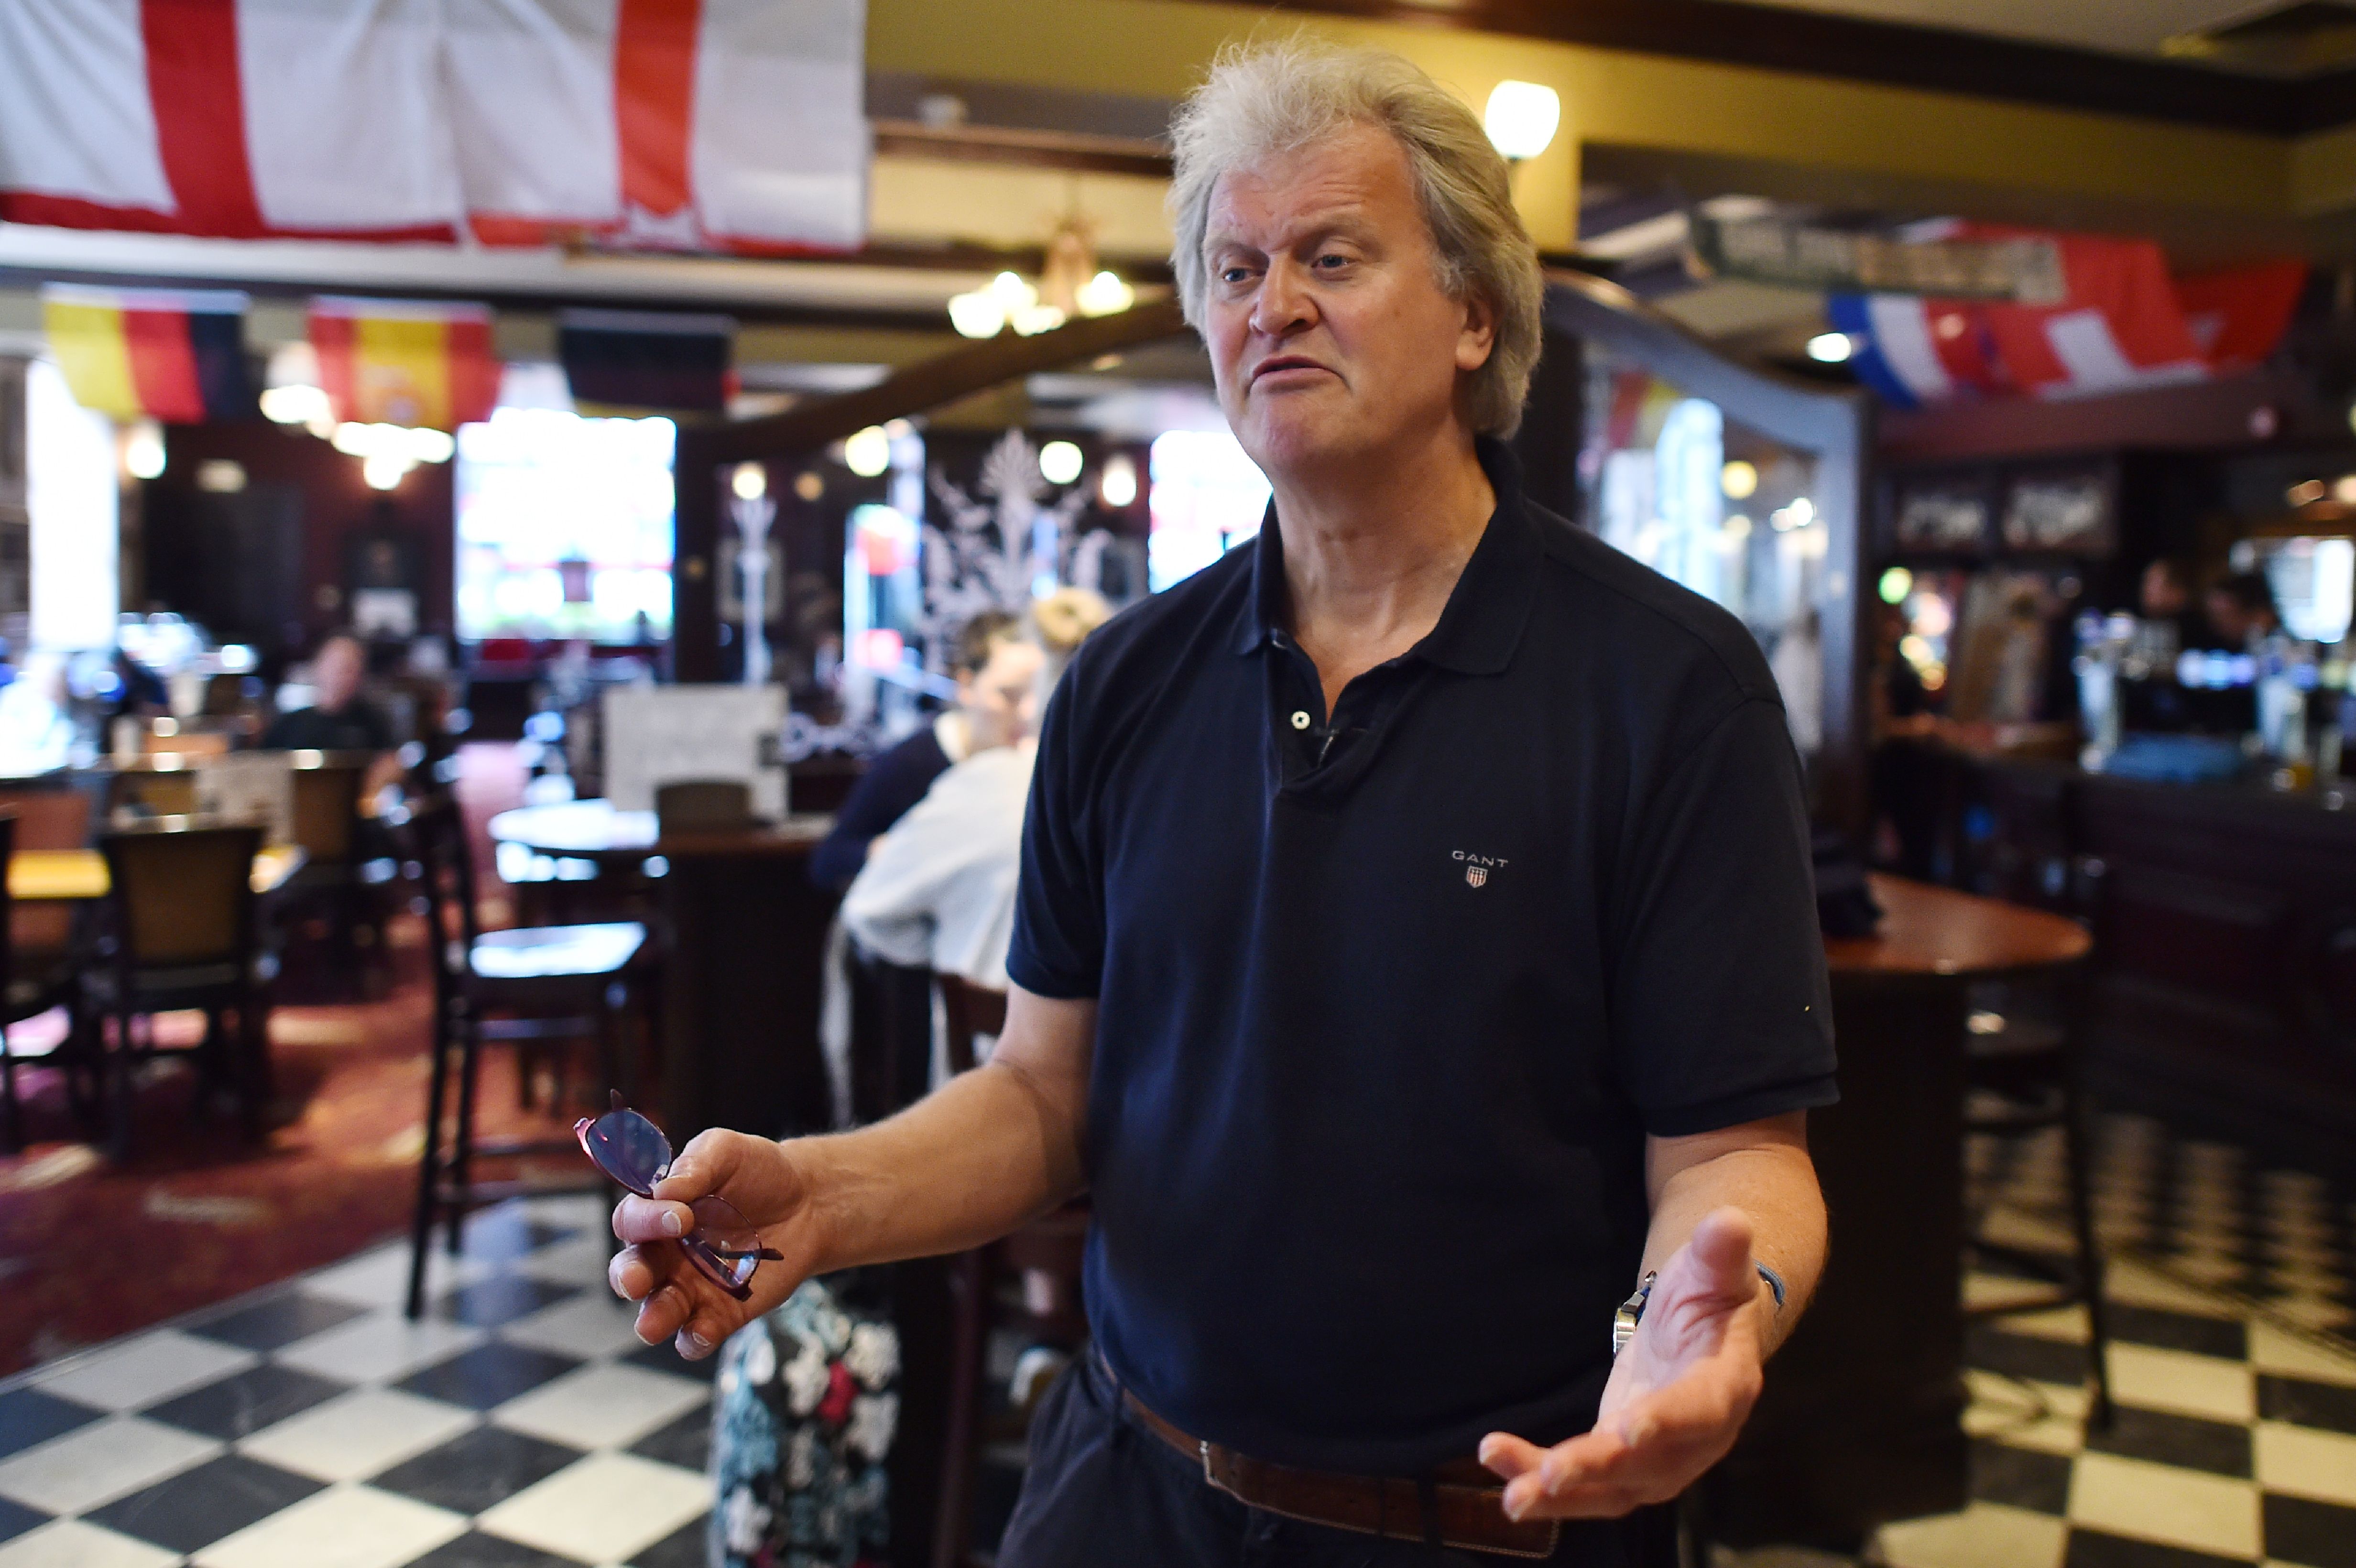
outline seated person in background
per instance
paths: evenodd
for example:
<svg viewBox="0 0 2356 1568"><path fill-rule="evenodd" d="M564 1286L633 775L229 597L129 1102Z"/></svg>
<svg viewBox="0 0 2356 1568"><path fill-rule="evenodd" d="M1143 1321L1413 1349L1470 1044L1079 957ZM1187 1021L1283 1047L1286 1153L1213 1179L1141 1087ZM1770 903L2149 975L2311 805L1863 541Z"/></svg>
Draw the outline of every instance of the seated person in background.
<svg viewBox="0 0 2356 1568"><path fill-rule="evenodd" d="M261 750L309 751L369 753L372 759L361 784L362 800L369 800L398 776L402 766L393 750L393 731L384 713L359 693L366 666L366 653L358 637L339 632L326 639L313 657L310 673L314 705L280 713L265 730L258 744Z"/></svg>
<svg viewBox="0 0 2356 1568"><path fill-rule="evenodd" d="M2204 596L2204 612L2214 633L2213 645L2237 652L2246 650L2254 640L2279 630L2280 620L2267 580L2259 572L2237 572L2211 585Z"/></svg>
<svg viewBox="0 0 2356 1568"><path fill-rule="evenodd" d="M1041 602L1033 613L1037 679L1009 717L1013 731L1008 743L978 752L941 773L926 794L891 829L874 839L841 907L844 925L867 952L888 962L958 976L975 985L1003 991L1009 984L1006 962L1012 933L1023 821L1036 746L1034 724L1055 681L1082 640L1109 616L1103 600L1085 590L1066 589Z"/></svg>
<svg viewBox="0 0 2356 1568"><path fill-rule="evenodd" d="M315 695L313 706L280 713L266 729L260 743L262 749L383 752L392 749L391 730L384 716L359 693L365 668L365 652L357 638L340 632L325 640L313 658L310 681Z"/></svg>
<svg viewBox="0 0 2356 1568"><path fill-rule="evenodd" d="M1040 667L1041 648L1024 637L1021 619L1003 611L977 613L959 632L951 662L958 690L958 704L877 758L848 795L830 832L812 855L810 875L819 885L838 890L848 888L860 870L873 839L897 823L951 764L1020 739L1015 712L1031 692Z"/></svg>

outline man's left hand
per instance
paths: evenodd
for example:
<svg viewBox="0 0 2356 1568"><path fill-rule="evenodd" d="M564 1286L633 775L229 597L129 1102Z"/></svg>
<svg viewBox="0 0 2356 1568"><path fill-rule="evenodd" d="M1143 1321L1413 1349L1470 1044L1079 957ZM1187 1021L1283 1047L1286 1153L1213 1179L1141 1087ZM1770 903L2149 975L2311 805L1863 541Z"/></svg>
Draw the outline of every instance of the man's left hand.
<svg viewBox="0 0 2356 1568"><path fill-rule="evenodd" d="M1676 1497L1730 1450L1758 1396L1762 1378L1761 1278L1751 1259L1751 1221L1741 1210L1725 1207L1708 1214L1660 1270L1635 1335L1615 1360L1593 1430L1547 1449L1504 1432L1488 1435L1479 1449L1481 1462L1506 1480L1503 1507L1512 1519L1614 1517Z"/></svg>

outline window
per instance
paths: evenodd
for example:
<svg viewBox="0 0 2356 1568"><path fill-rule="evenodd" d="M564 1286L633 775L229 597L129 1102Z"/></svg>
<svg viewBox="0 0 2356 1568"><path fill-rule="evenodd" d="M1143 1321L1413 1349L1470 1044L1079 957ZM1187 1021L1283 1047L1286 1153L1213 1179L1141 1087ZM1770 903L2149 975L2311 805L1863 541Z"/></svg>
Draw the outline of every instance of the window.
<svg viewBox="0 0 2356 1568"><path fill-rule="evenodd" d="M1149 589L1158 592L1216 560L1226 550L1258 535L1272 490L1265 477L1227 432L1167 431L1151 443L1149 460L1151 532L1148 544Z"/></svg>
<svg viewBox="0 0 2356 1568"><path fill-rule="evenodd" d="M664 639L670 634L673 495L670 469L676 429L669 419L592 419L547 409L500 408L487 422L466 425L458 432L456 485L456 622L460 639L584 637L607 645Z"/></svg>

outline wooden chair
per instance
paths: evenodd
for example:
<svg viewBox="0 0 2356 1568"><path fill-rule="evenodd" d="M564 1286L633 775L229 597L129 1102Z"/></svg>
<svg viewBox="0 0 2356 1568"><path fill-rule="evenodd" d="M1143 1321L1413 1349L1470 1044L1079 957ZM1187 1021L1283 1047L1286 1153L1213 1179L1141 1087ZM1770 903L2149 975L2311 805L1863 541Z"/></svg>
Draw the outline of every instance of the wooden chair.
<svg viewBox="0 0 2356 1568"><path fill-rule="evenodd" d="M681 780L660 784L655 790L655 807L660 834L724 831L746 828L755 823L749 785L738 780Z"/></svg>
<svg viewBox="0 0 2356 1568"><path fill-rule="evenodd" d="M406 1310L412 1320L423 1313L426 1257L436 1221L446 1221L448 1251L461 1250L464 1218L471 1210L523 1191L603 1190L604 1184L583 1160L584 1180L568 1186L477 1180L476 1161L575 1150L570 1136L495 1140L475 1136L482 1048L487 1043L594 1040L600 1058L599 1108L609 1087L633 1098L635 1038L626 1038L624 1025L633 1007L647 931L636 922L485 931L480 930L471 851L455 802L444 794L420 802L406 823L426 895L435 993L423 1154L421 1158ZM455 1125L444 1131L455 1080Z"/></svg>
<svg viewBox="0 0 2356 1568"><path fill-rule="evenodd" d="M197 776L192 766L164 770L134 769L116 773L110 797L110 813L118 817L125 814L144 817L187 816L198 814L200 808Z"/></svg>
<svg viewBox="0 0 2356 1568"><path fill-rule="evenodd" d="M161 823L102 835L98 842L111 877L106 925L98 956L85 967L81 983L92 1010L115 1021L114 1045L107 1059L113 1102L112 1155L118 1161L128 1157L137 1076L145 1061L160 1053L153 1040L152 1017L158 1012L188 1009L204 1011L208 1026L195 1053L206 1086L234 1089L247 1132L259 1136L269 1096L266 1027L267 996L260 971L262 951L252 869L263 833L253 827L194 827ZM226 1034L222 1018L230 1012L238 1018L235 1036ZM151 1019L145 1043L136 1020Z"/></svg>
<svg viewBox="0 0 2356 1568"><path fill-rule="evenodd" d="M362 880L358 851L360 793L371 759L351 753L291 752L292 841L305 851L305 860L285 889L291 911L305 909L326 915L329 947L338 976L353 976L363 943L372 954L381 951L380 922L375 918L370 889Z"/></svg>
<svg viewBox="0 0 2356 1568"><path fill-rule="evenodd" d="M91 797L77 787L0 792L0 808L16 817L14 848L21 850L80 850L88 847ZM12 952L19 965L61 963L70 957L74 935L76 906L67 901L45 901L14 905L8 923Z"/></svg>
<svg viewBox="0 0 2356 1568"><path fill-rule="evenodd" d="M23 1147L22 1114L16 1079L17 1059L7 1038L6 1028L65 1004L72 1010L74 1022L64 1043L46 1059L65 1070L70 1101L79 1118L87 1118L94 1105L95 1087L88 1084L79 988L69 955L61 949L53 953L24 952L14 940L16 908L4 870L0 870L0 1153L16 1153ZM0 868L5 868L15 848L20 824L15 815L0 814Z"/></svg>
<svg viewBox="0 0 2356 1568"><path fill-rule="evenodd" d="M1009 1404L995 1423L987 1408L989 1342L993 1332L1009 1334L1072 1357L1085 1353L1088 1336L1081 1296L1082 1261L1091 1209L1081 1198L1020 1227L999 1242L952 1259L952 1344L947 1426L932 1568L980 1568L991 1560L976 1552L973 1542L976 1476L985 1449L996 1441L1019 1442L1029 1412ZM937 978L945 1014L948 1065L954 1073L977 1066L976 1038L1003 1031L1007 995L943 975Z"/></svg>

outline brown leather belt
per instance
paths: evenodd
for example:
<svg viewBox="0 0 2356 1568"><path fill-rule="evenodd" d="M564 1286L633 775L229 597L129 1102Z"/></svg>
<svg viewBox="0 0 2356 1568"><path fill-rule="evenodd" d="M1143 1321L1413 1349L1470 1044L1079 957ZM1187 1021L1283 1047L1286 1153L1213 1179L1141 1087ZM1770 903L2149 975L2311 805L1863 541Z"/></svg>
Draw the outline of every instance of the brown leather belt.
<svg viewBox="0 0 2356 1568"><path fill-rule="evenodd" d="M1558 1522L1551 1520L1512 1521L1502 1509L1502 1487L1468 1480L1384 1478L1313 1471L1268 1463L1187 1435L1121 1387L1123 1403L1143 1426L1188 1460L1201 1463L1206 1482L1248 1506L1298 1520L1376 1536L1528 1559L1549 1558L1558 1544ZM1488 1476L1470 1460L1443 1467L1440 1476Z"/></svg>

